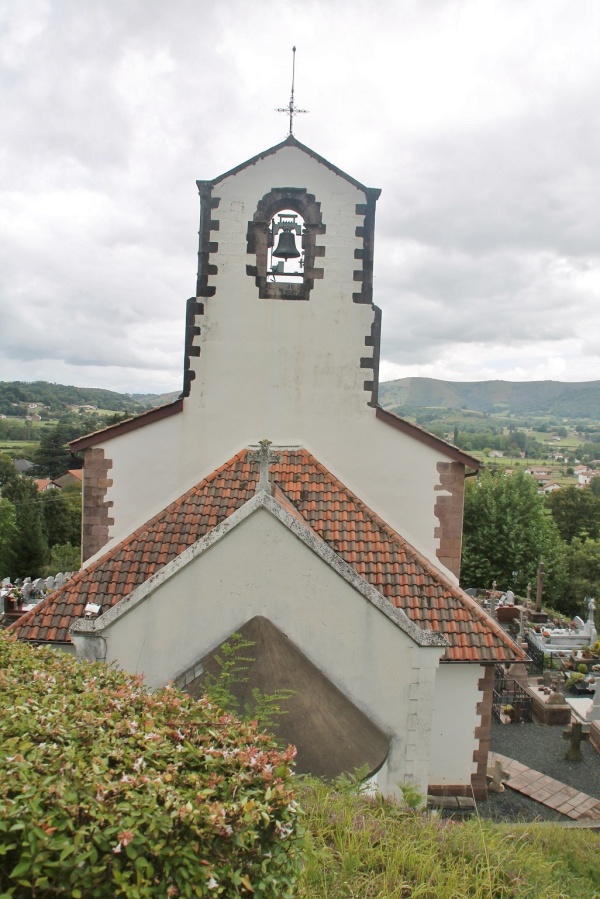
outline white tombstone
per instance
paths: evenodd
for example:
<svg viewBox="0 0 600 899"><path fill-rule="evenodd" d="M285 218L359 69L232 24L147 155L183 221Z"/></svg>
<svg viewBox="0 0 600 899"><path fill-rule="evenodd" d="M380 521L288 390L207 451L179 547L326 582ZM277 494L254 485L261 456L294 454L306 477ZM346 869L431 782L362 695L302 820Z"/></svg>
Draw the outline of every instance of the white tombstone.
<svg viewBox="0 0 600 899"><path fill-rule="evenodd" d="M6 588L12 585L11 584L10 578L6 577L0 583L1 588Z"/></svg>
<svg viewBox="0 0 600 899"><path fill-rule="evenodd" d="M600 721L600 678L597 678L594 694L593 702L586 715L586 721Z"/></svg>
<svg viewBox="0 0 600 899"><path fill-rule="evenodd" d="M55 588L58 588L62 586L66 581L67 580L63 572L58 572L54 580Z"/></svg>
<svg viewBox="0 0 600 899"><path fill-rule="evenodd" d="M44 582L42 578L38 578L32 582L31 586L33 591L42 591L44 587Z"/></svg>
<svg viewBox="0 0 600 899"><path fill-rule="evenodd" d="M44 582L45 588L45 589L50 592L54 590L55 581L54 577L50 576L49 577L48 576Z"/></svg>
<svg viewBox="0 0 600 899"><path fill-rule="evenodd" d="M597 641L598 637L595 625L594 613L595 611L595 602L594 598L590 598L588 605L588 619L586 623L588 629L589 639L589 644L592 645Z"/></svg>

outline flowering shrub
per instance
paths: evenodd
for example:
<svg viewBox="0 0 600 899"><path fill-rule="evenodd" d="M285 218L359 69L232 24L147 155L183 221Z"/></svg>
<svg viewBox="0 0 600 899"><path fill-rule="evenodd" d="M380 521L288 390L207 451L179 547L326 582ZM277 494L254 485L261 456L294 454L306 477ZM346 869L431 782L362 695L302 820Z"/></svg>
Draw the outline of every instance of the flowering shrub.
<svg viewBox="0 0 600 899"><path fill-rule="evenodd" d="M282 752L252 724L243 724L204 700L195 701L171 687L151 694L138 679L99 663L81 663L69 655L47 648L32 648L0 633L0 897L127 897L131 899L150 897L293 897L299 862L299 812L290 784L294 748Z"/></svg>

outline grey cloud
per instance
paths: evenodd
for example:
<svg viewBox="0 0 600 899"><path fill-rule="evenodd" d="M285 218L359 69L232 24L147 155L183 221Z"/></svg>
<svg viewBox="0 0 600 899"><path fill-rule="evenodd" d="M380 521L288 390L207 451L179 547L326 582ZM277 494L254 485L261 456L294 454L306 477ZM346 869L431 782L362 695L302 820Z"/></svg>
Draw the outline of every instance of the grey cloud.
<svg viewBox="0 0 600 899"><path fill-rule="evenodd" d="M405 364L441 359L455 342L501 353L503 345L531 345L543 338L558 346L567 336L595 347L589 333L600 329L593 283L598 271L600 120L597 109L598 59L588 52L592 7L581 1L577 17L556 9L556 22L544 16L548 0L533 0L508 14L493 4L486 18L479 0L366 4L363 0L307 1L301 11L275 4L257 8L239 0L211 4L188 0L130 0L126 3L27 2L4 12L0 45L0 99L3 130L0 193L0 304L1 310L0 377L97 378L115 388L121 370L124 387L163 380L169 390L180 380L185 300L194 290L199 204L194 180L214 177L286 136L286 120L273 111L288 98L291 43L299 44L297 101L312 112L298 120L298 137L364 183L383 187L376 228L376 300L384 309L384 357ZM463 65L481 84L466 104L447 113L444 89ZM506 46L492 39L495 23L506 32ZM505 107L495 111L496 87Z"/></svg>

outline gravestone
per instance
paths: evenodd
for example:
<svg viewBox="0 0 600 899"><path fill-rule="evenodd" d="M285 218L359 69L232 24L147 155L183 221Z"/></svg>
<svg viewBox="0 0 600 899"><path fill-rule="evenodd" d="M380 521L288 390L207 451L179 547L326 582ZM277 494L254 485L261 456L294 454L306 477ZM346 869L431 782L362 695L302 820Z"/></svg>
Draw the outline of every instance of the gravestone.
<svg viewBox="0 0 600 899"><path fill-rule="evenodd" d="M593 702L586 715L586 720L591 721L600 721L600 678L597 676Z"/></svg>
<svg viewBox="0 0 600 899"><path fill-rule="evenodd" d="M570 744L565 754L565 759L569 761L581 761L583 757L581 750L581 743L589 739L589 732L583 731L583 725L579 722L574 722L570 728L563 731L563 739L570 739Z"/></svg>
<svg viewBox="0 0 600 899"><path fill-rule="evenodd" d="M493 766L487 768L488 790L491 792L501 793L505 791L504 781L508 780L510 776L508 772L503 768L500 760L496 760Z"/></svg>
<svg viewBox="0 0 600 899"><path fill-rule="evenodd" d="M553 687L553 692L551 692L548 698L547 703L549 705L564 705L566 701L564 694L557 690L556 687Z"/></svg>
<svg viewBox="0 0 600 899"><path fill-rule="evenodd" d="M508 669L507 676L514 680L522 686L526 686L528 682L528 672L525 663L518 661L520 662L513 662Z"/></svg>

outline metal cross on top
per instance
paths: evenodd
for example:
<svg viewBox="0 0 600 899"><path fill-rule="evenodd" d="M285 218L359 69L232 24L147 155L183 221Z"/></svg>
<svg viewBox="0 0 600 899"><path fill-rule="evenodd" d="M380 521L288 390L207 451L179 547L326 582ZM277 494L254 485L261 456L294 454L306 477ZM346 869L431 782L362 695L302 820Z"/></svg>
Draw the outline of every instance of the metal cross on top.
<svg viewBox="0 0 600 899"><path fill-rule="evenodd" d="M268 493L272 493L272 486L269 477L269 469L271 464L280 461L282 455L269 451L273 441L264 439L259 442L260 449L255 452L249 452L246 459L250 462L258 462L260 474L256 489L257 492L262 490Z"/></svg>
<svg viewBox="0 0 600 899"><path fill-rule="evenodd" d="M279 108L276 109L277 112L281 112L289 114L289 134L293 135L293 118L296 114L303 113L308 113L308 110L297 108L294 103L294 93L295 71L295 60L296 48L294 45L293 50L293 62L292 81L290 101L287 107Z"/></svg>

